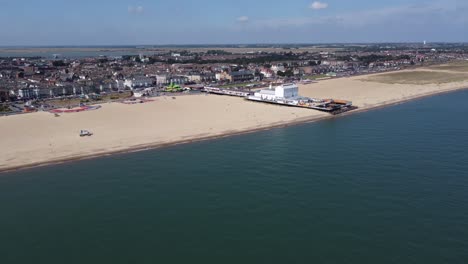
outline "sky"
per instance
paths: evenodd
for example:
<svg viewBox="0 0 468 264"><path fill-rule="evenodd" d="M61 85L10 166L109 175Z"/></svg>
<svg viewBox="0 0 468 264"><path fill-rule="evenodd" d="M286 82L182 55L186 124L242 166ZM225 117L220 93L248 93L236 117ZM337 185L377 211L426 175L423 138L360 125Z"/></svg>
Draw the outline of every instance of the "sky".
<svg viewBox="0 0 468 264"><path fill-rule="evenodd" d="M20 1L0 0L0 46L69 45L156 45L179 44L243 44L266 43L344 43L389 42L468 42L468 0L291 0L287 1L247 0L226 1L220 0L24 0Z"/></svg>

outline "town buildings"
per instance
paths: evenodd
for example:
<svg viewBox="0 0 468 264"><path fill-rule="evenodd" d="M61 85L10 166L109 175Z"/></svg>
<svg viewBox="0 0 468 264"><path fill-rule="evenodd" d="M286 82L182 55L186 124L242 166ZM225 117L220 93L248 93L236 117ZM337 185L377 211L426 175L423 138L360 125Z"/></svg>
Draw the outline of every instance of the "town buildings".
<svg viewBox="0 0 468 264"><path fill-rule="evenodd" d="M304 52L287 49L271 52L247 52L233 54L220 50L197 52L182 50L176 52L171 50L155 52L153 56L143 55L134 56L85 58L76 59L63 56L59 58L0 58L0 100L25 100L63 96L80 96L86 94L95 94L152 87L162 89L172 83L177 85L242 84L254 82L283 82L310 78L318 75L341 76L386 71L468 58L468 48L453 46L415 47L409 44L381 47L373 44L368 47L347 49L345 45L342 49L311 52Z"/></svg>

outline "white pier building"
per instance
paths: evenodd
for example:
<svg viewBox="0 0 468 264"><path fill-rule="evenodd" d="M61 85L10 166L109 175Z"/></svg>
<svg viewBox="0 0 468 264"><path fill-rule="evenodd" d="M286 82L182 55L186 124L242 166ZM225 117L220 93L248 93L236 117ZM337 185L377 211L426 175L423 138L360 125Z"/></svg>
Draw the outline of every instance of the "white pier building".
<svg viewBox="0 0 468 264"><path fill-rule="evenodd" d="M249 99L253 99L266 100L273 101L278 100L293 99L299 97L298 91L298 87L296 84L290 83L292 84L285 84L278 86L274 89L268 89L257 92L252 96L251 95Z"/></svg>

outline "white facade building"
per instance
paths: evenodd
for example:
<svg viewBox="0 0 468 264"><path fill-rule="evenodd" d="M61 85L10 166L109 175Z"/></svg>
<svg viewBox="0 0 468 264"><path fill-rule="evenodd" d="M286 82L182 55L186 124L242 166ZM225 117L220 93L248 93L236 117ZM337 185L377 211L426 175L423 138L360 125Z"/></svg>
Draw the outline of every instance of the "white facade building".
<svg viewBox="0 0 468 264"><path fill-rule="evenodd" d="M125 82L122 80L116 80L115 86L117 89L118 90L124 90L125 88Z"/></svg>
<svg viewBox="0 0 468 264"><path fill-rule="evenodd" d="M279 71L284 72L285 70L285 69L284 65L279 64L277 65L273 65L271 68L271 70L275 73L277 73Z"/></svg>
<svg viewBox="0 0 468 264"><path fill-rule="evenodd" d="M283 98L285 99L297 97L299 95L298 92L298 86L294 84L284 84L275 88L275 96L278 98Z"/></svg>
<svg viewBox="0 0 468 264"><path fill-rule="evenodd" d="M170 77L166 74L160 74L156 75L156 80L157 84L161 86L164 85L169 84L169 81Z"/></svg>
<svg viewBox="0 0 468 264"><path fill-rule="evenodd" d="M23 88L18 90L18 98L21 99L31 99L35 97L34 89L30 88Z"/></svg>
<svg viewBox="0 0 468 264"><path fill-rule="evenodd" d="M124 83L124 87L127 88L128 88L132 89L133 87L133 80L131 79L125 79Z"/></svg>
<svg viewBox="0 0 468 264"><path fill-rule="evenodd" d="M264 75L265 78L270 78L274 76L274 72L272 70L268 69L264 69L259 72Z"/></svg>
<svg viewBox="0 0 468 264"><path fill-rule="evenodd" d="M144 76L138 76L131 79L125 79L124 84L124 86L133 90L135 88L148 87L153 85L154 81L152 78Z"/></svg>
<svg viewBox="0 0 468 264"><path fill-rule="evenodd" d="M285 99L289 99L294 98L299 96L298 91L298 86L294 84L285 84L283 85L278 86L274 89L262 90L254 94L254 97L264 100L272 100Z"/></svg>

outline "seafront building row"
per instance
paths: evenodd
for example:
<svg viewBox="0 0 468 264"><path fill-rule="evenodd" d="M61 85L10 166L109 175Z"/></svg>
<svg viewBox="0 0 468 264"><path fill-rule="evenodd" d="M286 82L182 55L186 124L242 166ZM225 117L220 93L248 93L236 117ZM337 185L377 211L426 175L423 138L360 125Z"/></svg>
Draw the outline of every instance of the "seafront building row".
<svg viewBox="0 0 468 264"><path fill-rule="evenodd" d="M209 51L203 54L193 54L189 52L173 52L151 56L127 56L110 58L106 57L73 59L59 58L0 58L0 101L26 100L80 95L116 91L131 90L150 87L162 88L170 84L187 85L199 84L204 85L213 84L220 85L265 82L276 82L280 80L286 82L320 78L349 76L359 74L392 70L431 63L437 63L466 58L466 54L448 50L443 52L430 50L424 53L413 48L399 50L382 50L377 52L361 51L353 51L305 53L289 51L284 51L272 54L259 52L257 53L231 54L219 51Z"/></svg>

